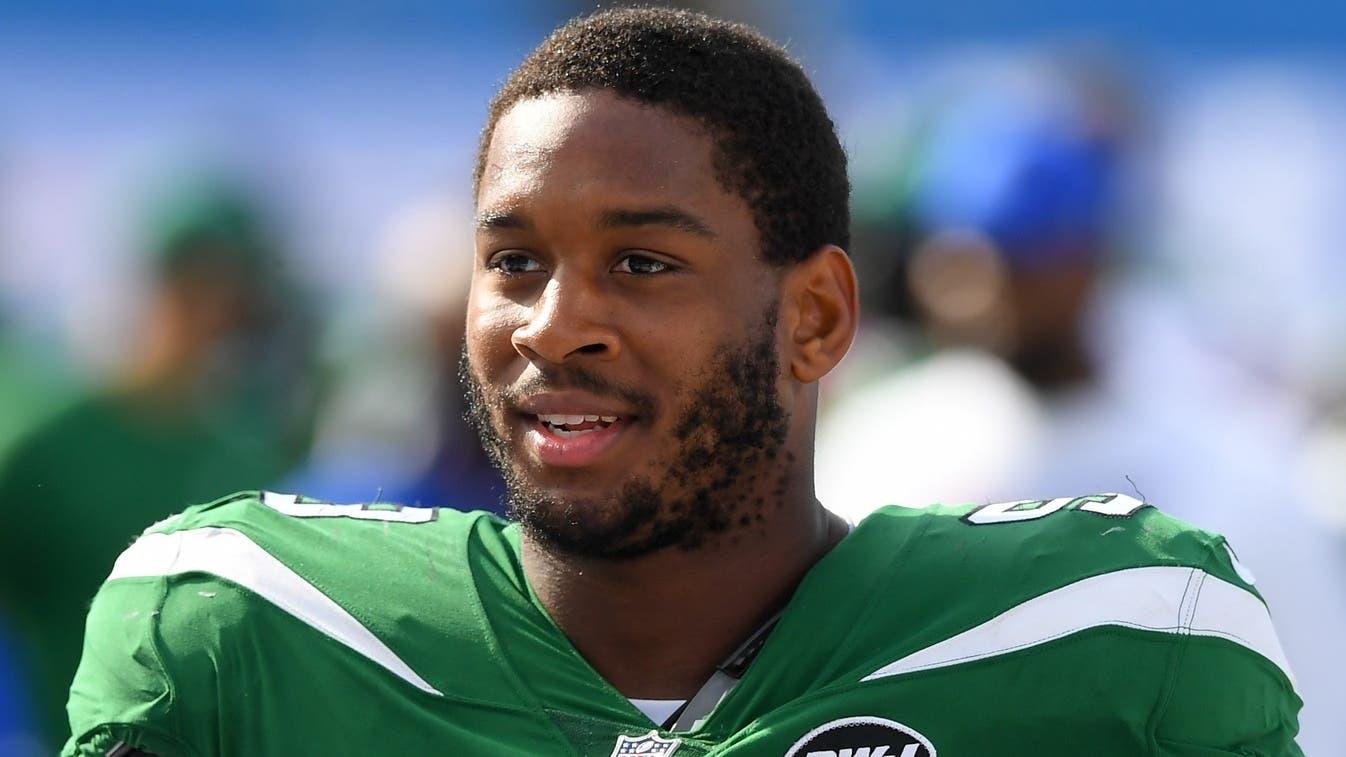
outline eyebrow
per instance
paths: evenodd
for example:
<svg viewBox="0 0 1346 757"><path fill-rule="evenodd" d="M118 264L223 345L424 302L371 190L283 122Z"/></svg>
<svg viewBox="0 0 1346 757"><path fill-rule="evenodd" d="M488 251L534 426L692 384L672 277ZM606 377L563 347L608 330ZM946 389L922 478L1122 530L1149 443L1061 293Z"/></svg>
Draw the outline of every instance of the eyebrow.
<svg viewBox="0 0 1346 757"><path fill-rule="evenodd" d="M695 215L673 205L650 208L609 209L599 215L599 226L606 229L625 228L658 225L708 238L714 238L718 235L705 222ZM525 214L516 210L484 210L477 215L475 223L477 230L527 230L532 228L532 224Z"/></svg>
<svg viewBox="0 0 1346 757"><path fill-rule="evenodd" d="M660 225L712 239L717 236L707 224L695 215L675 206L670 205L652 208L626 209L614 209L603 212L599 219L599 225L604 228L615 228Z"/></svg>
<svg viewBox="0 0 1346 757"><path fill-rule="evenodd" d="M476 229L481 230L507 229L522 230L530 229L532 225L525 215L513 210L486 210L479 213L475 220Z"/></svg>

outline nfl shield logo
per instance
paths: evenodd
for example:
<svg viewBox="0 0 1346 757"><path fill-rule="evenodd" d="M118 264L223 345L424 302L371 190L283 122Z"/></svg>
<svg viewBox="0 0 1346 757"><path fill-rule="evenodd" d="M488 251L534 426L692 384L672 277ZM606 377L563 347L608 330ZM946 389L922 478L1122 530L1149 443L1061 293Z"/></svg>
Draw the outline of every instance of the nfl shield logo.
<svg viewBox="0 0 1346 757"><path fill-rule="evenodd" d="M638 755L642 757L671 757L680 744L680 739L662 739L654 729L639 738L634 738L623 735L619 736L610 757L624 757L630 755Z"/></svg>

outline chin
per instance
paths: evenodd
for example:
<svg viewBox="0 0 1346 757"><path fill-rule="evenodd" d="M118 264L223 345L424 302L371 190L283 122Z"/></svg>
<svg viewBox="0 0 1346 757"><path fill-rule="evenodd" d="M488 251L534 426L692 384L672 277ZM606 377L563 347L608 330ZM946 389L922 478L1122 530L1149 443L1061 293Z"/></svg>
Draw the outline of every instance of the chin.
<svg viewBox="0 0 1346 757"><path fill-rule="evenodd" d="M603 475L590 469L548 469L542 472L532 471L518 475L513 479L520 494L533 498L540 498L566 504L574 508L595 509L615 509L617 496L632 475L620 476Z"/></svg>
<svg viewBox="0 0 1346 757"><path fill-rule="evenodd" d="M577 556L616 559L633 557L653 551L678 541L677 536L666 532L669 513L662 511L669 505L658 496L650 496L651 490L639 483L598 488L549 487L545 488L517 487L510 491L510 513L533 538L555 551Z"/></svg>

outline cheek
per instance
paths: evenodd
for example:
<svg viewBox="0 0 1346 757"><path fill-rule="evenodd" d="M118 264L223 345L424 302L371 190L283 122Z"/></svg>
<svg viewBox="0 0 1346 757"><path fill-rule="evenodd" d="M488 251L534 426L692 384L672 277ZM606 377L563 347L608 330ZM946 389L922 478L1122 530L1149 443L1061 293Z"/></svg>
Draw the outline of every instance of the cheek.
<svg viewBox="0 0 1346 757"><path fill-rule="evenodd" d="M707 381L721 383L734 366L729 363L738 359L732 354L749 340L758 338L756 330L761 328L760 317L736 313L719 312L712 316L684 317L652 326L642 337L644 358L666 382L668 388L683 401L693 392L706 386Z"/></svg>
<svg viewBox="0 0 1346 757"><path fill-rule="evenodd" d="M623 324L623 337L629 354L636 356L639 363L652 369L656 374L676 385L684 384L686 377L696 375L709 366L718 353L716 345L724 340L725 324L723 317L689 309L675 309L670 312L655 313L650 309L634 310Z"/></svg>
<svg viewBox="0 0 1346 757"><path fill-rule="evenodd" d="M465 340L470 360L479 372L497 370L516 355L512 342L512 335L519 325L519 320L511 315L513 309L474 301L470 304L466 321Z"/></svg>

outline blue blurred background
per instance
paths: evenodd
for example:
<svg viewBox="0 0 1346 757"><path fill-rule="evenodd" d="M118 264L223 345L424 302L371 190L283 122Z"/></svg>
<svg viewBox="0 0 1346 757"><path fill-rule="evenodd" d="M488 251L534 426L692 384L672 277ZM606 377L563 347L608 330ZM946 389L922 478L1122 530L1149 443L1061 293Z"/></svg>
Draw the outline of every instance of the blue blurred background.
<svg viewBox="0 0 1346 757"><path fill-rule="evenodd" d="M865 291L865 325L855 351L825 387L818 460L819 498L851 519L884 502L981 501L1123 490L1224 534L1258 575L1307 701L1302 742L1309 754L1346 754L1346 584L1346 14L1337 3L1192 1L1176 5L1045 2L712 2L684 3L757 25L798 56L826 98L852 160L857 263ZM11 1L0 4L0 525L0 642L0 754L43 754L61 737L59 705L79 650L79 617L114 556L142 527L190 502L253 486L292 488L333 499L494 508L500 488L459 422L456 368L466 277L471 166L488 99L511 68L554 26L594 5L556 0L234 3Z"/></svg>

